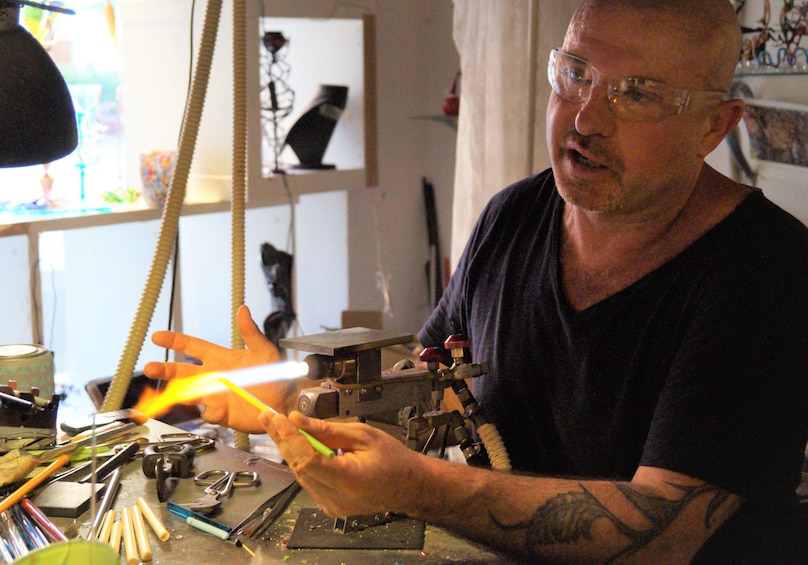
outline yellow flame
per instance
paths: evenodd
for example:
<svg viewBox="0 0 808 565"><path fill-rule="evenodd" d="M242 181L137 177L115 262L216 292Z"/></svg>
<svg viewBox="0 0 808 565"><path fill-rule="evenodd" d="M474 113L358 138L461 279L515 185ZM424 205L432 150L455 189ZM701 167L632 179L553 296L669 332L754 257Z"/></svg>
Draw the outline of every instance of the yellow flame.
<svg viewBox="0 0 808 565"><path fill-rule="evenodd" d="M133 410L142 414L144 418L154 418L166 413L176 404L184 404L194 403L205 396L226 392L227 389L220 379L224 378L243 387L253 385L296 378L307 375L308 367L304 362L281 362L261 366L224 372L214 372L201 374L196 376L168 381L166 387L160 392L147 388Z"/></svg>

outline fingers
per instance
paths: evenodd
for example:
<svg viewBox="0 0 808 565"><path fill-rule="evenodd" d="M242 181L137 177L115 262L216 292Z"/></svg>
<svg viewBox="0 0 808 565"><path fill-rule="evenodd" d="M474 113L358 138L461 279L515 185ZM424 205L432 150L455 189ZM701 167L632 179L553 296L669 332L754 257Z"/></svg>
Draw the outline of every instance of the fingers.
<svg viewBox="0 0 808 565"><path fill-rule="evenodd" d="M285 416L278 414L274 415L268 412L264 412L259 415L259 422L264 428L276 444L287 463L297 473L313 463L319 458L324 458L309 443L305 436L300 433L300 429Z"/></svg>
<svg viewBox="0 0 808 565"><path fill-rule="evenodd" d="M153 379L168 380L179 378L184 378L197 375L206 370L200 365L186 363L164 362L148 362L144 367L143 371L146 376Z"/></svg>
<svg viewBox="0 0 808 565"><path fill-rule="evenodd" d="M152 336L153 343L161 347L177 351L189 357L200 360L209 370L224 370L269 363L280 360L280 354L276 347L266 338L251 317L249 307L242 305L237 312L237 325L248 350L237 350L228 349L205 340L173 331L157 331ZM147 375L159 378L172 378L196 374L201 371L185 364L172 365L166 362L162 367L154 365L150 366Z"/></svg>
<svg viewBox="0 0 808 565"><path fill-rule="evenodd" d="M148 377L154 379L167 379L165 368L165 364L161 362L148 362L143 369L144 374Z"/></svg>
<svg viewBox="0 0 808 565"><path fill-rule="evenodd" d="M201 415L206 422L216 425L221 425L228 426L228 410L212 405L205 405Z"/></svg>
<svg viewBox="0 0 808 565"><path fill-rule="evenodd" d="M202 339L176 332L163 330L155 332L152 336L152 340L154 344L164 348L181 352L190 357L194 358L201 359L215 351L224 351L222 347Z"/></svg>
<svg viewBox="0 0 808 565"><path fill-rule="evenodd" d="M248 349L265 356L269 362L280 360L280 354L276 347L265 336L259 328L251 316L250 309L245 305L241 305L237 311L236 318L238 328L244 342Z"/></svg>
<svg viewBox="0 0 808 565"><path fill-rule="evenodd" d="M296 411L292 411L289 416L275 415L268 412L259 415L259 422L276 443L287 460L297 458L304 461L318 453L300 432L305 431L332 449L340 449L346 452L360 452L373 442L373 438L381 432L363 424L347 423L335 423L313 418L309 418Z"/></svg>
<svg viewBox="0 0 808 565"><path fill-rule="evenodd" d="M299 437L305 441L305 439L300 435L297 427L289 421L287 417L267 411L260 413L258 419L260 424L282 451L286 448L286 443L291 440L295 440Z"/></svg>
<svg viewBox="0 0 808 565"><path fill-rule="evenodd" d="M344 422L336 423L308 417L294 410L289 413L288 418L294 426L309 433L330 447L347 451L356 451L366 449L380 438L387 438L386 434L365 424Z"/></svg>
<svg viewBox="0 0 808 565"><path fill-rule="evenodd" d="M378 480L379 472L384 477L388 473L375 464L354 440L361 437L365 429L374 430L361 424L333 423L305 417L294 411L289 417L264 412L258 419L276 443L284 459L302 486L309 492L320 507L330 516L371 513L388 510L387 497L390 489L376 486L385 484L385 480ZM301 433L300 429L304 429L331 447L338 446L330 442L341 438L345 445L352 446L339 456L328 458L315 451ZM373 492L380 489L383 493Z"/></svg>

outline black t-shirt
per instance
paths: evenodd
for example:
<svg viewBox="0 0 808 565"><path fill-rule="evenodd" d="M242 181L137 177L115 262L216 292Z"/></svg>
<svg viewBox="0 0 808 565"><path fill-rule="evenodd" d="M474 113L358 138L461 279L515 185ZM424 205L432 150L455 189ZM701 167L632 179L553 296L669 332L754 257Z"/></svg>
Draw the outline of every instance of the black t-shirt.
<svg viewBox="0 0 808 565"><path fill-rule="evenodd" d="M565 297L559 265L560 225L563 207L550 170L510 186L492 199L480 217L444 296L418 337L425 346L439 346L450 332L469 336L473 361L489 363L490 373L474 381L473 393L503 437L515 470L543 474L629 481L639 465L659 467L693 476L748 498L747 511L759 516L782 516L795 505L799 473L808 434L808 229L755 190L730 215L677 256L628 287L582 311L572 310Z"/></svg>

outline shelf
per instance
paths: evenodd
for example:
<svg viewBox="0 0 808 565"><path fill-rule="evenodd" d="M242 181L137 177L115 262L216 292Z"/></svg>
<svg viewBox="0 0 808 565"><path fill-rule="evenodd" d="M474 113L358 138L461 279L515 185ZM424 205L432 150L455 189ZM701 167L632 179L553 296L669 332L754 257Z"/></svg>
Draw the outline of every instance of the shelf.
<svg viewBox="0 0 808 565"><path fill-rule="evenodd" d="M364 187L378 186L375 16L371 13L353 17L334 15L331 3L314 2L326 10L323 18L300 17L295 10L299 2L265 2L265 9L261 10L251 4L249 18L254 31L248 35L248 71L253 78L248 82L248 182L251 187L265 184L264 169L272 163L272 148L265 144L261 125L265 119L260 110L268 103L261 97L267 95L268 86L263 78L269 74L266 50L259 46L260 30L278 30L289 40L289 48L283 50L283 61L291 68L284 79L295 98L294 110L279 122L280 129L287 132L306 108L307 104L322 84L343 85L348 87L347 105L337 123L323 160L346 170L365 170L361 182ZM294 154L288 146L280 158L287 163L298 162ZM326 171L316 171L317 175L328 175ZM298 176L289 172L289 179Z"/></svg>
<svg viewBox="0 0 808 565"><path fill-rule="evenodd" d="M737 71L734 76L737 78L750 77L754 76L775 77L779 78L793 76L804 76L808 75L808 69L802 70L780 70L776 68L765 69L762 69Z"/></svg>
<svg viewBox="0 0 808 565"><path fill-rule="evenodd" d="M8 212L0 213L0 237L110 225L122 223L150 221L161 219L163 209L139 204L129 205L117 204L92 208L84 207L73 209L53 209L19 214ZM318 171L314 173L297 171L286 174L289 193L283 185L283 179L279 174L265 179L257 186L253 185L245 208L250 209L286 205L290 204L289 191L295 201L301 196L326 192L365 188L365 171L361 169L347 170ZM203 201L190 201L186 198L182 211L183 216L226 212L230 210L228 195L219 200Z"/></svg>
<svg viewBox="0 0 808 565"><path fill-rule="evenodd" d="M434 121L440 123L444 124L448 126L455 131L457 131L458 123L458 116L449 116L442 114L432 115L412 116L411 119L426 120Z"/></svg>

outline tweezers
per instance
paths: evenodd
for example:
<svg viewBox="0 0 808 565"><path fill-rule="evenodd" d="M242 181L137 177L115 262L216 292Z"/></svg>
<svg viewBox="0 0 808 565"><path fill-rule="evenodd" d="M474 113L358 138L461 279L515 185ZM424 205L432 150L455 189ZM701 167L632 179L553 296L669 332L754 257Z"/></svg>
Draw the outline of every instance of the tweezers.
<svg viewBox="0 0 808 565"><path fill-rule="evenodd" d="M258 507L234 527L231 532L239 535L246 534L251 539L256 539L262 535L276 520L285 510L302 488L299 483L295 480L290 485L274 495ZM260 520L256 528L245 534L245 527L260 517Z"/></svg>

